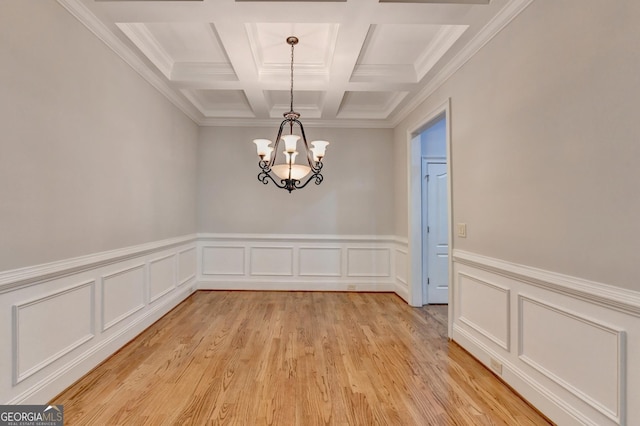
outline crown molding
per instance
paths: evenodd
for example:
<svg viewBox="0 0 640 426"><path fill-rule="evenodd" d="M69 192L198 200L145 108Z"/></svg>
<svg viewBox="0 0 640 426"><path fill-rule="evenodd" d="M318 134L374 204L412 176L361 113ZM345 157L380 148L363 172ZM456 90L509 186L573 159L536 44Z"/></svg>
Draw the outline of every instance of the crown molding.
<svg viewBox="0 0 640 426"><path fill-rule="evenodd" d="M171 57L158 42L145 24L135 23L120 23L116 25L140 50L144 52L151 62L170 80L172 73L175 63Z"/></svg>
<svg viewBox="0 0 640 426"><path fill-rule="evenodd" d="M103 42L150 84L162 94L188 117L197 124L199 124L199 115L195 108L184 99L178 96L163 80L147 67L145 63L136 55L131 50L131 49L116 36L79 0L55 0Z"/></svg>
<svg viewBox="0 0 640 426"><path fill-rule="evenodd" d="M434 40L421 54L414 64L415 72L418 81L422 80L427 73L433 68L453 45L464 33L468 29L468 25L446 25L439 31Z"/></svg>

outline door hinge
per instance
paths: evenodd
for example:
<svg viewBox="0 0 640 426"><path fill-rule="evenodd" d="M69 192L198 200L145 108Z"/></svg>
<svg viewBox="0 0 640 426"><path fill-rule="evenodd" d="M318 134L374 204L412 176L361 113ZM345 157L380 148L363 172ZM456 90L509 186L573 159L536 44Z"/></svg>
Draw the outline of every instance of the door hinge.
<svg viewBox="0 0 640 426"><path fill-rule="evenodd" d="M427 278L427 283L429 286L430 282L430 278Z"/></svg>
<svg viewBox="0 0 640 426"><path fill-rule="evenodd" d="M427 174L426 176L426 180L429 181L430 175Z"/></svg>
<svg viewBox="0 0 640 426"><path fill-rule="evenodd" d="M431 232L430 231L430 227L428 225L427 227L427 233Z"/></svg>

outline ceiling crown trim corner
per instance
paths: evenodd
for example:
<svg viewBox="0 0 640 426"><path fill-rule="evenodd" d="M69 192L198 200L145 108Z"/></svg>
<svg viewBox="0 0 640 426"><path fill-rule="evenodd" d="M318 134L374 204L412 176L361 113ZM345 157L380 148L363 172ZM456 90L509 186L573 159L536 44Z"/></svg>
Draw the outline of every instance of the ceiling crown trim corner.
<svg viewBox="0 0 640 426"><path fill-rule="evenodd" d="M441 70L406 105L390 117L390 122L393 128L400 124L402 120L426 100L492 39L516 17L530 5L535 0L511 0L508 4L501 9L473 38L470 42L465 45Z"/></svg>

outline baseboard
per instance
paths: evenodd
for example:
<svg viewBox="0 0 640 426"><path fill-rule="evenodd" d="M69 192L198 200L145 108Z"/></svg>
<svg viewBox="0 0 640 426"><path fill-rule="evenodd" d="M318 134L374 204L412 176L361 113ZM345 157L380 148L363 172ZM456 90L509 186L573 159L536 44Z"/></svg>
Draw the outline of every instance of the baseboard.
<svg viewBox="0 0 640 426"><path fill-rule="evenodd" d="M518 369L517 367L482 343L471 334L458 326L454 325L453 330L453 340L466 350L502 380L509 385L538 410L559 425L573 426L590 425L597 426L570 406L562 403L559 397L550 392L541 385ZM498 372L491 368L492 359L498 361L502 367L502 372Z"/></svg>
<svg viewBox="0 0 640 426"><path fill-rule="evenodd" d="M396 289L394 283L360 283L356 282L342 283L337 282L299 281L286 282L274 280L270 281L255 280L251 281L243 281L222 280L218 281L199 281L196 287L200 290L240 290L263 291L327 291L350 292L395 292Z"/></svg>

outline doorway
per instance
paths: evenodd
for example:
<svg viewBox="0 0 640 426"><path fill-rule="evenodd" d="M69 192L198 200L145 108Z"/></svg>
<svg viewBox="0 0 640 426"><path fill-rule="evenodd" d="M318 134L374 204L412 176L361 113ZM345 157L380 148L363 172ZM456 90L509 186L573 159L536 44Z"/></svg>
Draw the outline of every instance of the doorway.
<svg viewBox="0 0 640 426"><path fill-rule="evenodd" d="M447 101L427 115L408 131L408 160L409 194L408 204L409 222L409 262L410 304L417 306L432 304L449 303L449 336L452 335L453 296L451 247L452 237L452 193L450 123L450 102Z"/></svg>

